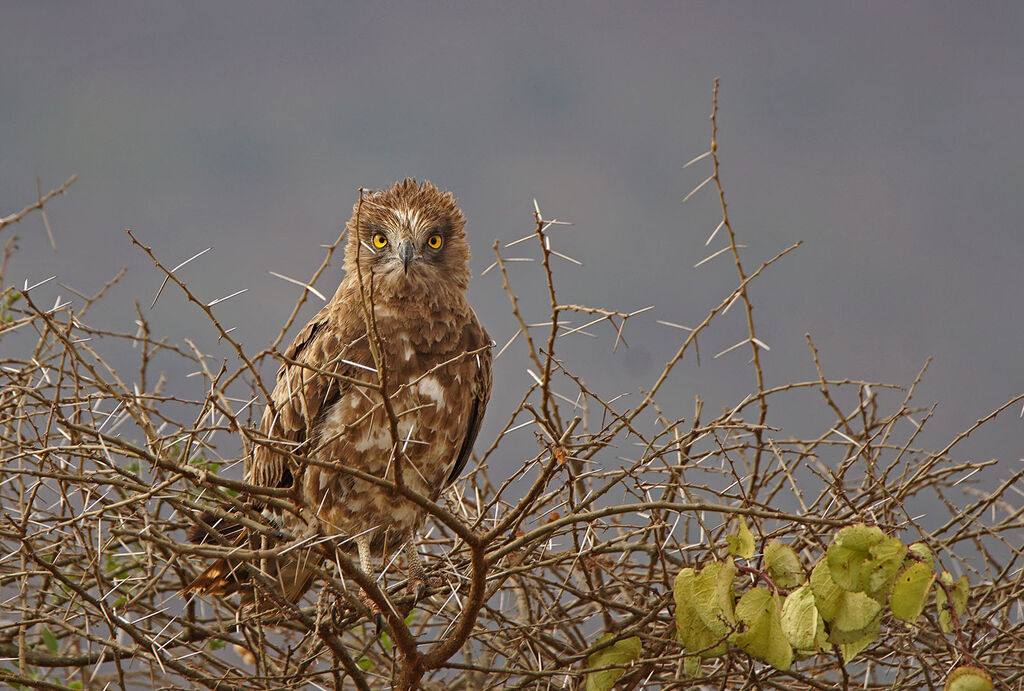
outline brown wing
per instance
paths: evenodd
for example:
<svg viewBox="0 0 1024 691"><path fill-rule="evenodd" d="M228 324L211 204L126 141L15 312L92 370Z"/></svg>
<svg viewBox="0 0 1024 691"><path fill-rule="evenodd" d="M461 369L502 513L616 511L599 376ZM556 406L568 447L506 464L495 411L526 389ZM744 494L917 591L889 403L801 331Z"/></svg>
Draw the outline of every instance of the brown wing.
<svg viewBox="0 0 1024 691"><path fill-rule="evenodd" d="M476 319L474 314L474 318L467 328L469 332L466 339L469 344L468 350L485 349L474 357L477 364L476 376L472 379L470 392L473 402L465 427L465 436L453 467L444 485L449 485L457 479L464 469L472 452L473 447L479 432L486 407L490 397L492 386L492 375L491 371L492 357L490 346L490 337Z"/></svg>
<svg viewBox="0 0 1024 691"><path fill-rule="evenodd" d="M291 487L298 470L275 447L278 443L301 454L308 451L301 445L315 428L319 417L342 395L346 387L332 373L349 375L352 367L341 360L352 357L360 360L360 355L347 352L351 339L345 338L352 324L333 300L303 328L284 352L285 361L278 373L277 382L262 420L261 431L265 438L255 448L246 476L249 483L263 487ZM239 562L222 558L217 560L183 590L210 594L229 595L239 591L243 593L241 605L251 604L255 599L248 572ZM309 587L314 575L308 564L318 563L319 555L293 553L290 557L270 561L270 571L282 585L282 595L290 601L297 602ZM240 524L222 521L204 514L188 533L193 542L212 541L212 534L217 533L219 542L247 543L248 534Z"/></svg>
<svg viewBox="0 0 1024 691"><path fill-rule="evenodd" d="M271 401L264 414L261 431L269 440L283 442L282 446L301 454L310 451L301 445L310 438L322 416L350 386L331 375L356 376L354 367L346 362L359 362L369 357L353 344L359 340L362 321L347 314L340 303L332 301L303 328L284 352L285 363L280 368ZM286 457L265 442L255 448L247 477L251 484L267 487L290 487L293 483L292 469Z"/></svg>

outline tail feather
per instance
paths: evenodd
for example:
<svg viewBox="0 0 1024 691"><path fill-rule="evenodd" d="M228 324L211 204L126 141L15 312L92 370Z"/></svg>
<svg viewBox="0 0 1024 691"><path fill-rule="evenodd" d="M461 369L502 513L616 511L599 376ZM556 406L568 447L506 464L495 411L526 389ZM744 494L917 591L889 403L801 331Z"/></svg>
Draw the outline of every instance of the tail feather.
<svg viewBox="0 0 1024 691"><path fill-rule="evenodd" d="M230 564L227 559L222 558L215 561L187 586L182 591L183 593L194 592L204 594L228 596L238 591L244 583L249 581L247 571L237 562ZM241 523L206 511L199 515L186 532L187 540L194 544L225 544L242 545L247 537Z"/></svg>
<svg viewBox="0 0 1024 691"><path fill-rule="evenodd" d="M233 567L229 565L226 559L218 559L187 586L183 589L183 593L195 591L200 594L228 596L238 591L242 586L242 581L249 582L243 569L237 564Z"/></svg>
<svg viewBox="0 0 1024 691"><path fill-rule="evenodd" d="M293 603L298 602L311 586L315 575L314 570L324 559L319 550L307 549L294 550L284 555L266 561L269 581L277 585L278 595ZM183 589L182 593L194 592L205 595L228 596L237 592L241 593L241 608L250 605L257 601L249 571L243 564L242 560L219 558ZM211 543L221 544L228 543L240 546L248 545L249 533L240 523L215 516L210 511L202 514L187 532L188 540L196 544ZM271 600L265 607L272 607L272 600L264 596L263 601Z"/></svg>

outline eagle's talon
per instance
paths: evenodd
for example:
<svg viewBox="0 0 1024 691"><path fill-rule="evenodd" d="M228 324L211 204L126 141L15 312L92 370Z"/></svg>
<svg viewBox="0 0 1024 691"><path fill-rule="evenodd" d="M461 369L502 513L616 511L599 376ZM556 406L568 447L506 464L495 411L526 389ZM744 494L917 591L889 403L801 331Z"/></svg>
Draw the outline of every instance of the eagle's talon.
<svg viewBox="0 0 1024 691"><path fill-rule="evenodd" d="M444 580L438 577L429 577L425 575L421 577L414 576L410 578L406 589L408 594L412 597L411 609L415 608L425 597L429 598L438 590L444 587L445 583Z"/></svg>
<svg viewBox="0 0 1024 691"><path fill-rule="evenodd" d="M425 579L418 578L410 580L407 588L413 600L412 607L415 608L416 606L427 593L429 588L429 585Z"/></svg>

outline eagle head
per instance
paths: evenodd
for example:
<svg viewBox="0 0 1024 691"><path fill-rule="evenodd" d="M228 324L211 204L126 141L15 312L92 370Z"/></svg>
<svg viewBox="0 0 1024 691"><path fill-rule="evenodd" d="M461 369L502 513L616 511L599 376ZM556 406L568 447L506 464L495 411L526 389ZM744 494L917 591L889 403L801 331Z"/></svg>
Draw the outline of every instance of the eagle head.
<svg viewBox="0 0 1024 691"><path fill-rule="evenodd" d="M447 287L454 291L465 291L469 277L468 261L470 254L464 231L465 219L450 192L440 190L430 182L407 178L385 189L365 195L355 204L352 217L347 226L349 236L345 257L345 268L349 278L356 280L356 275L362 275L364 281L371 281L384 299L391 295L404 298L427 291L437 291L439 287Z"/></svg>

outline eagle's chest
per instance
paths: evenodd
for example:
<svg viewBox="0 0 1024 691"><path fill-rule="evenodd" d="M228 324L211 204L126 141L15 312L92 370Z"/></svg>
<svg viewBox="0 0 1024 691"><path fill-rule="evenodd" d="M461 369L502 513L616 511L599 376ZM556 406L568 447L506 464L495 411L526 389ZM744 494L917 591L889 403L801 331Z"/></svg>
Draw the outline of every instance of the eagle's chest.
<svg viewBox="0 0 1024 691"><path fill-rule="evenodd" d="M432 495L441 481L440 476L458 449L460 420L465 414L457 392L437 374L426 374L401 384L396 382L389 387L394 391L389 398L396 425L393 431L389 414L382 402L382 397L378 391L361 390L348 393L329 410L320 434L323 444L320 457L354 465L365 472L381 477L390 476L396 455L413 465L427 486L427 494Z"/></svg>
<svg viewBox="0 0 1024 691"><path fill-rule="evenodd" d="M389 356L389 399L396 423L394 432L380 392L374 389L352 386L328 409L318 430L314 457L328 464L339 464L373 476L393 481L396 467L401 466L403 481L408 488L432 499L440 493L458 455L465 433L465 421L469 415L470 397L463 393L470 372L464 362L450 362L434 357L428 362L409 344L398 341ZM403 530L414 527L421 513L417 506L398 496L395 491L355 477L344 470L309 466L303 484L307 508L316 508L318 518L327 530L350 534L375 527Z"/></svg>

